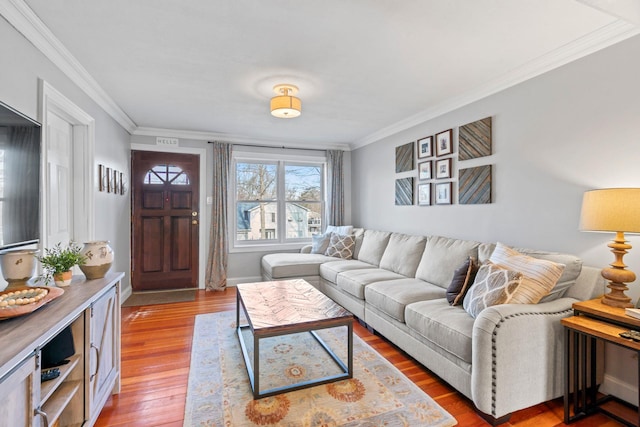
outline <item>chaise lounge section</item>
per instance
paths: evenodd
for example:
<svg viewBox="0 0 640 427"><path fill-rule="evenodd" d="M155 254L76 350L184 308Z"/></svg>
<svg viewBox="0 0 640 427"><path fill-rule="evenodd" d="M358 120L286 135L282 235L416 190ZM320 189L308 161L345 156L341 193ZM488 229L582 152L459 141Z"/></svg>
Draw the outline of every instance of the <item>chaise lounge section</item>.
<svg viewBox="0 0 640 427"><path fill-rule="evenodd" d="M261 260L262 280L305 279L469 398L488 421L494 424L505 422L513 412L563 395L563 334L560 319L571 315L573 302L590 299L602 293L604 282L598 269L583 266L581 260L572 255L516 248L517 253L560 268L555 286L536 304L501 304L486 306L475 318L461 305L451 305L447 299L447 290L470 258L479 264L491 261L497 246L503 251L502 245L436 236L418 236L375 230L353 229L355 244L349 254L352 259L310 253L311 247L306 247L299 253L277 253L265 255Z"/></svg>

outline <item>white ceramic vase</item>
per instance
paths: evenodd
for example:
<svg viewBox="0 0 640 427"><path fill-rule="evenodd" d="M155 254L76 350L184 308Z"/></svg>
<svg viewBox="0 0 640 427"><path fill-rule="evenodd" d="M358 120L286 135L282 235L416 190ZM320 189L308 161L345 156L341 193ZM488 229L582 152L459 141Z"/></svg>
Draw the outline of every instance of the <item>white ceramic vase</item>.
<svg viewBox="0 0 640 427"><path fill-rule="evenodd" d="M113 262L114 257L114 253L108 242L110 241L91 241L89 242L85 242L82 252L86 259L85 264L80 266L80 268L88 280L103 278L109 270Z"/></svg>
<svg viewBox="0 0 640 427"><path fill-rule="evenodd" d="M10 250L0 253L0 263L2 270L2 274L5 280L11 285L25 284L35 275L36 261L36 256L39 250L20 249L18 250Z"/></svg>

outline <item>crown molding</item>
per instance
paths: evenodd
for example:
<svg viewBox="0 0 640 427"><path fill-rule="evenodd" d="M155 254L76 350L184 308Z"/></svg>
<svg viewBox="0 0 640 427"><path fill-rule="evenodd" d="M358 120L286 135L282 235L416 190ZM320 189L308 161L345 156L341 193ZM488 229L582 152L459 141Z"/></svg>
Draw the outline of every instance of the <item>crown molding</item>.
<svg viewBox="0 0 640 427"><path fill-rule="evenodd" d="M127 115L99 85L88 72L55 36L23 0L0 0L0 14L18 31L39 50L71 80L126 130L131 133L137 126Z"/></svg>
<svg viewBox="0 0 640 427"><path fill-rule="evenodd" d="M640 33L640 28L622 20L617 20L570 43L521 66L504 75L460 96L449 99L437 105L389 126L381 129L350 144L352 150L365 146L411 128L425 122L482 99L571 62L634 36Z"/></svg>
<svg viewBox="0 0 640 427"><path fill-rule="evenodd" d="M159 136L206 141L222 141L230 143L253 145L260 145L278 148L287 147L285 148L314 149L335 149L339 150L350 151L350 147L348 143L324 144L315 144L311 147L309 141L290 141L276 140L264 138L257 138L248 136L211 132L195 131L171 129L147 127L138 127L132 133L132 135L147 136L155 137Z"/></svg>

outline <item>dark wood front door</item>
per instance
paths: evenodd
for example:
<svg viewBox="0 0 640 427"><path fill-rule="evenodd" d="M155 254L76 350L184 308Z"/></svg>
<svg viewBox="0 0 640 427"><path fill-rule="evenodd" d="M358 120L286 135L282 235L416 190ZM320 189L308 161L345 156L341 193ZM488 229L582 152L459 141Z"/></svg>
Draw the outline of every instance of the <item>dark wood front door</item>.
<svg viewBox="0 0 640 427"><path fill-rule="evenodd" d="M199 156L188 154L166 153L132 150L132 178L131 182L132 198L132 287L134 291L192 288L198 287L198 234L200 218L199 209Z"/></svg>

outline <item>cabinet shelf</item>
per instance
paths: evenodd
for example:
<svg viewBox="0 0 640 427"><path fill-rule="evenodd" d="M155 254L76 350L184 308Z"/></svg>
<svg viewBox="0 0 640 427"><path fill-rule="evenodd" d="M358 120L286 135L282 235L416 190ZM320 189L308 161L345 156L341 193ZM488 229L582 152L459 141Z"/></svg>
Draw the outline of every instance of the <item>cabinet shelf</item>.
<svg viewBox="0 0 640 427"><path fill-rule="evenodd" d="M53 425L58 419L71 400L81 387L82 381L68 381L60 384L60 385L54 392L45 404L41 406L43 411L47 414L49 425Z"/></svg>
<svg viewBox="0 0 640 427"><path fill-rule="evenodd" d="M43 406L55 391L59 385L63 382L78 364L82 355L76 354L69 358L69 363L59 366L60 372L60 376L52 380L45 382L41 383L41 406Z"/></svg>

